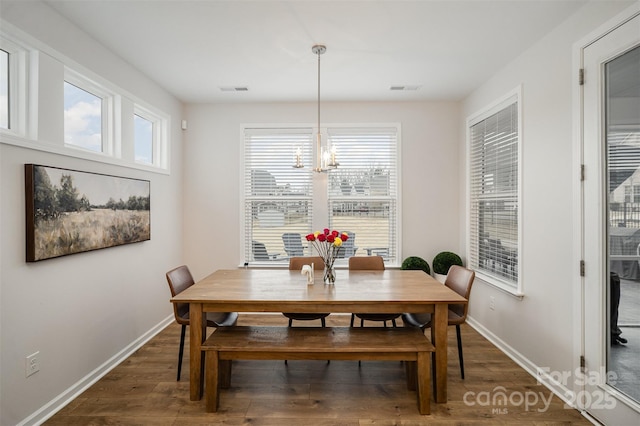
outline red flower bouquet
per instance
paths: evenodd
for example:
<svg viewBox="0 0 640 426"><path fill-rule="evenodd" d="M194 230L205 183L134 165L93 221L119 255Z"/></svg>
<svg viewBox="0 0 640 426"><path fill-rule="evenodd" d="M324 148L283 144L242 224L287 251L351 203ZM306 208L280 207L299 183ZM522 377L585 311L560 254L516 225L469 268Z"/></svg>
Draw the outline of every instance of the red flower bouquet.
<svg viewBox="0 0 640 426"><path fill-rule="evenodd" d="M324 262L324 272L323 279L325 283L332 284L335 282L334 262L341 246L343 242L347 241L348 237L346 233L325 228L323 232L318 231L307 235L306 239L316 250Z"/></svg>

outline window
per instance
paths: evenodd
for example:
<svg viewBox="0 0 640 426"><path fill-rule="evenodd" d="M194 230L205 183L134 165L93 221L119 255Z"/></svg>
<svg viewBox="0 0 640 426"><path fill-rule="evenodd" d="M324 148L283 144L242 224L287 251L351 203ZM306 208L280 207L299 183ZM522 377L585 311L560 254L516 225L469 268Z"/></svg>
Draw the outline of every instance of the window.
<svg viewBox="0 0 640 426"><path fill-rule="evenodd" d="M38 49L24 41L26 35L8 25L0 30L0 132L3 136L0 143L18 146L128 167L165 173L169 173L169 132L171 117L78 64L43 44ZM44 61L40 60L41 55L46 55L48 59ZM60 78L59 70L64 70L64 77ZM58 129L63 129L63 134L58 134ZM46 118L39 123L38 118Z"/></svg>
<svg viewBox="0 0 640 426"><path fill-rule="evenodd" d="M134 148L135 162L162 168L166 168L167 160L166 148L167 144L167 128L169 119L161 113L153 110L151 107L143 107L135 103L133 116L134 124Z"/></svg>
<svg viewBox="0 0 640 426"><path fill-rule="evenodd" d="M104 152L103 137L103 98L65 80L64 85L64 140L65 144L91 151L100 153Z"/></svg>
<svg viewBox="0 0 640 426"><path fill-rule="evenodd" d="M28 131L27 124L28 119L27 115L28 107L27 103L29 82L29 51L27 47L12 38L0 33L0 131L15 136L25 137Z"/></svg>
<svg viewBox="0 0 640 426"><path fill-rule="evenodd" d="M154 138L154 127L153 122L134 113L134 134L135 156L135 161L140 163L153 164L154 144L153 142Z"/></svg>
<svg viewBox="0 0 640 426"><path fill-rule="evenodd" d="M520 151L518 94L514 94L505 101L474 119L469 120L470 211L469 256L470 267L493 284L519 294L521 290L519 278L519 209L520 205L519 184L519 165Z"/></svg>
<svg viewBox="0 0 640 426"><path fill-rule="evenodd" d="M0 128L5 129L9 129L9 53L1 49L0 50Z"/></svg>
<svg viewBox="0 0 640 426"><path fill-rule="evenodd" d="M245 261L250 263L261 262L288 262L288 256L312 255L310 249L303 241L304 236L312 231L312 212L313 206L311 152L312 129L248 129L244 131L244 230L245 237L244 252ZM305 168L294 168L295 152L299 149L305 161Z"/></svg>
<svg viewBox="0 0 640 426"><path fill-rule="evenodd" d="M338 156L339 168L329 171L328 188L329 220L330 228L351 233L356 255L382 255L387 263L396 264L398 259L397 247L398 225L398 195L397 138L398 128L368 128L356 129L332 128L328 129L328 137Z"/></svg>
<svg viewBox="0 0 640 426"><path fill-rule="evenodd" d="M244 165L243 170L244 196L242 208L244 212L244 255L247 262L287 263L289 257L317 255L306 242L305 235L325 227L351 233L351 243L340 255L335 265L346 264L346 258L355 255L380 254L388 264L398 264L398 186L398 126L384 128L370 127L358 128L330 127L324 131L337 154L340 166L325 173L313 172L313 149L315 145L314 128L284 129L244 128ZM295 168L296 153L300 154L304 168Z"/></svg>

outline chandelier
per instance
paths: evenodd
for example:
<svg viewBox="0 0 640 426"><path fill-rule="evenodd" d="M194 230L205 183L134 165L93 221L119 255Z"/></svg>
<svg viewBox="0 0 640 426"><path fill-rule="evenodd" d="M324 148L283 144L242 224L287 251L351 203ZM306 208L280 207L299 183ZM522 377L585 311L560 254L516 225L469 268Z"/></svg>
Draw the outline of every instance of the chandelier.
<svg viewBox="0 0 640 426"><path fill-rule="evenodd" d="M317 87L318 91L317 102L317 124L316 147L316 165L313 170L317 172L325 172L329 169L338 167L339 164L336 160L336 152L335 147L329 147L328 141L323 145L320 123L321 125L320 114L321 110L320 97L320 76L321 66L320 56L326 52L326 46L322 45L312 45L312 52L318 57L318 80ZM302 160L302 152L301 148L296 148L296 162L294 166L296 168L303 168L304 166Z"/></svg>

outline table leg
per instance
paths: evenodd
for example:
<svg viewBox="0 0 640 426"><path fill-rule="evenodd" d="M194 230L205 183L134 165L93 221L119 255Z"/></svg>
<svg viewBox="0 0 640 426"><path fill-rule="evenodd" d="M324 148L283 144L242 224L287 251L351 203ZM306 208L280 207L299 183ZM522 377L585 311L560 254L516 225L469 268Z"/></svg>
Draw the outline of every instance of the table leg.
<svg viewBox="0 0 640 426"><path fill-rule="evenodd" d="M202 395L203 383L204 358L202 357L201 345L206 335L206 324L203 317L202 304L198 303L191 303L190 306L190 400L195 401L200 400Z"/></svg>
<svg viewBox="0 0 640 426"><path fill-rule="evenodd" d="M435 348L435 375L434 379L435 389L435 401L439 403L447 403L447 338L448 316L448 304L436 304L434 316L431 329L431 338Z"/></svg>
<svg viewBox="0 0 640 426"><path fill-rule="evenodd" d="M430 388L431 384L430 363L431 352L418 352L417 357L417 372L418 398L419 410L421 414L430 414Z"/></svg>
<svg viewBox="0 0 640 426"><path fill-rule="evenodd" d="M206 380L206 412L217 412L219 400L220 364L219 355L218 351L213 351L211 350L206 352L206 368L205 372Z"/></svg>

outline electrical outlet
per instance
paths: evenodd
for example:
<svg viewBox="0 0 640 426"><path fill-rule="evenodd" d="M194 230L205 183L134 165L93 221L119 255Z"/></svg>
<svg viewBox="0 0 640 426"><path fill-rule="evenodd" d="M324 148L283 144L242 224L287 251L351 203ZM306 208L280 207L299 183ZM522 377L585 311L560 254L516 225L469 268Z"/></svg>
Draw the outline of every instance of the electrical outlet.
<svg viewBox="0 0 640 426"><path fill-rule="evenodd" d="M25 370L26 377L28 377L35 373L39 371L39 351L36 352L26 357Z"/></svg>
<svg viewBox="0 0 640 426"><path fill-rule="evenodd" d="M489 308L492 310L495 310L495 299L492 295L490 298Z"/></svg>

